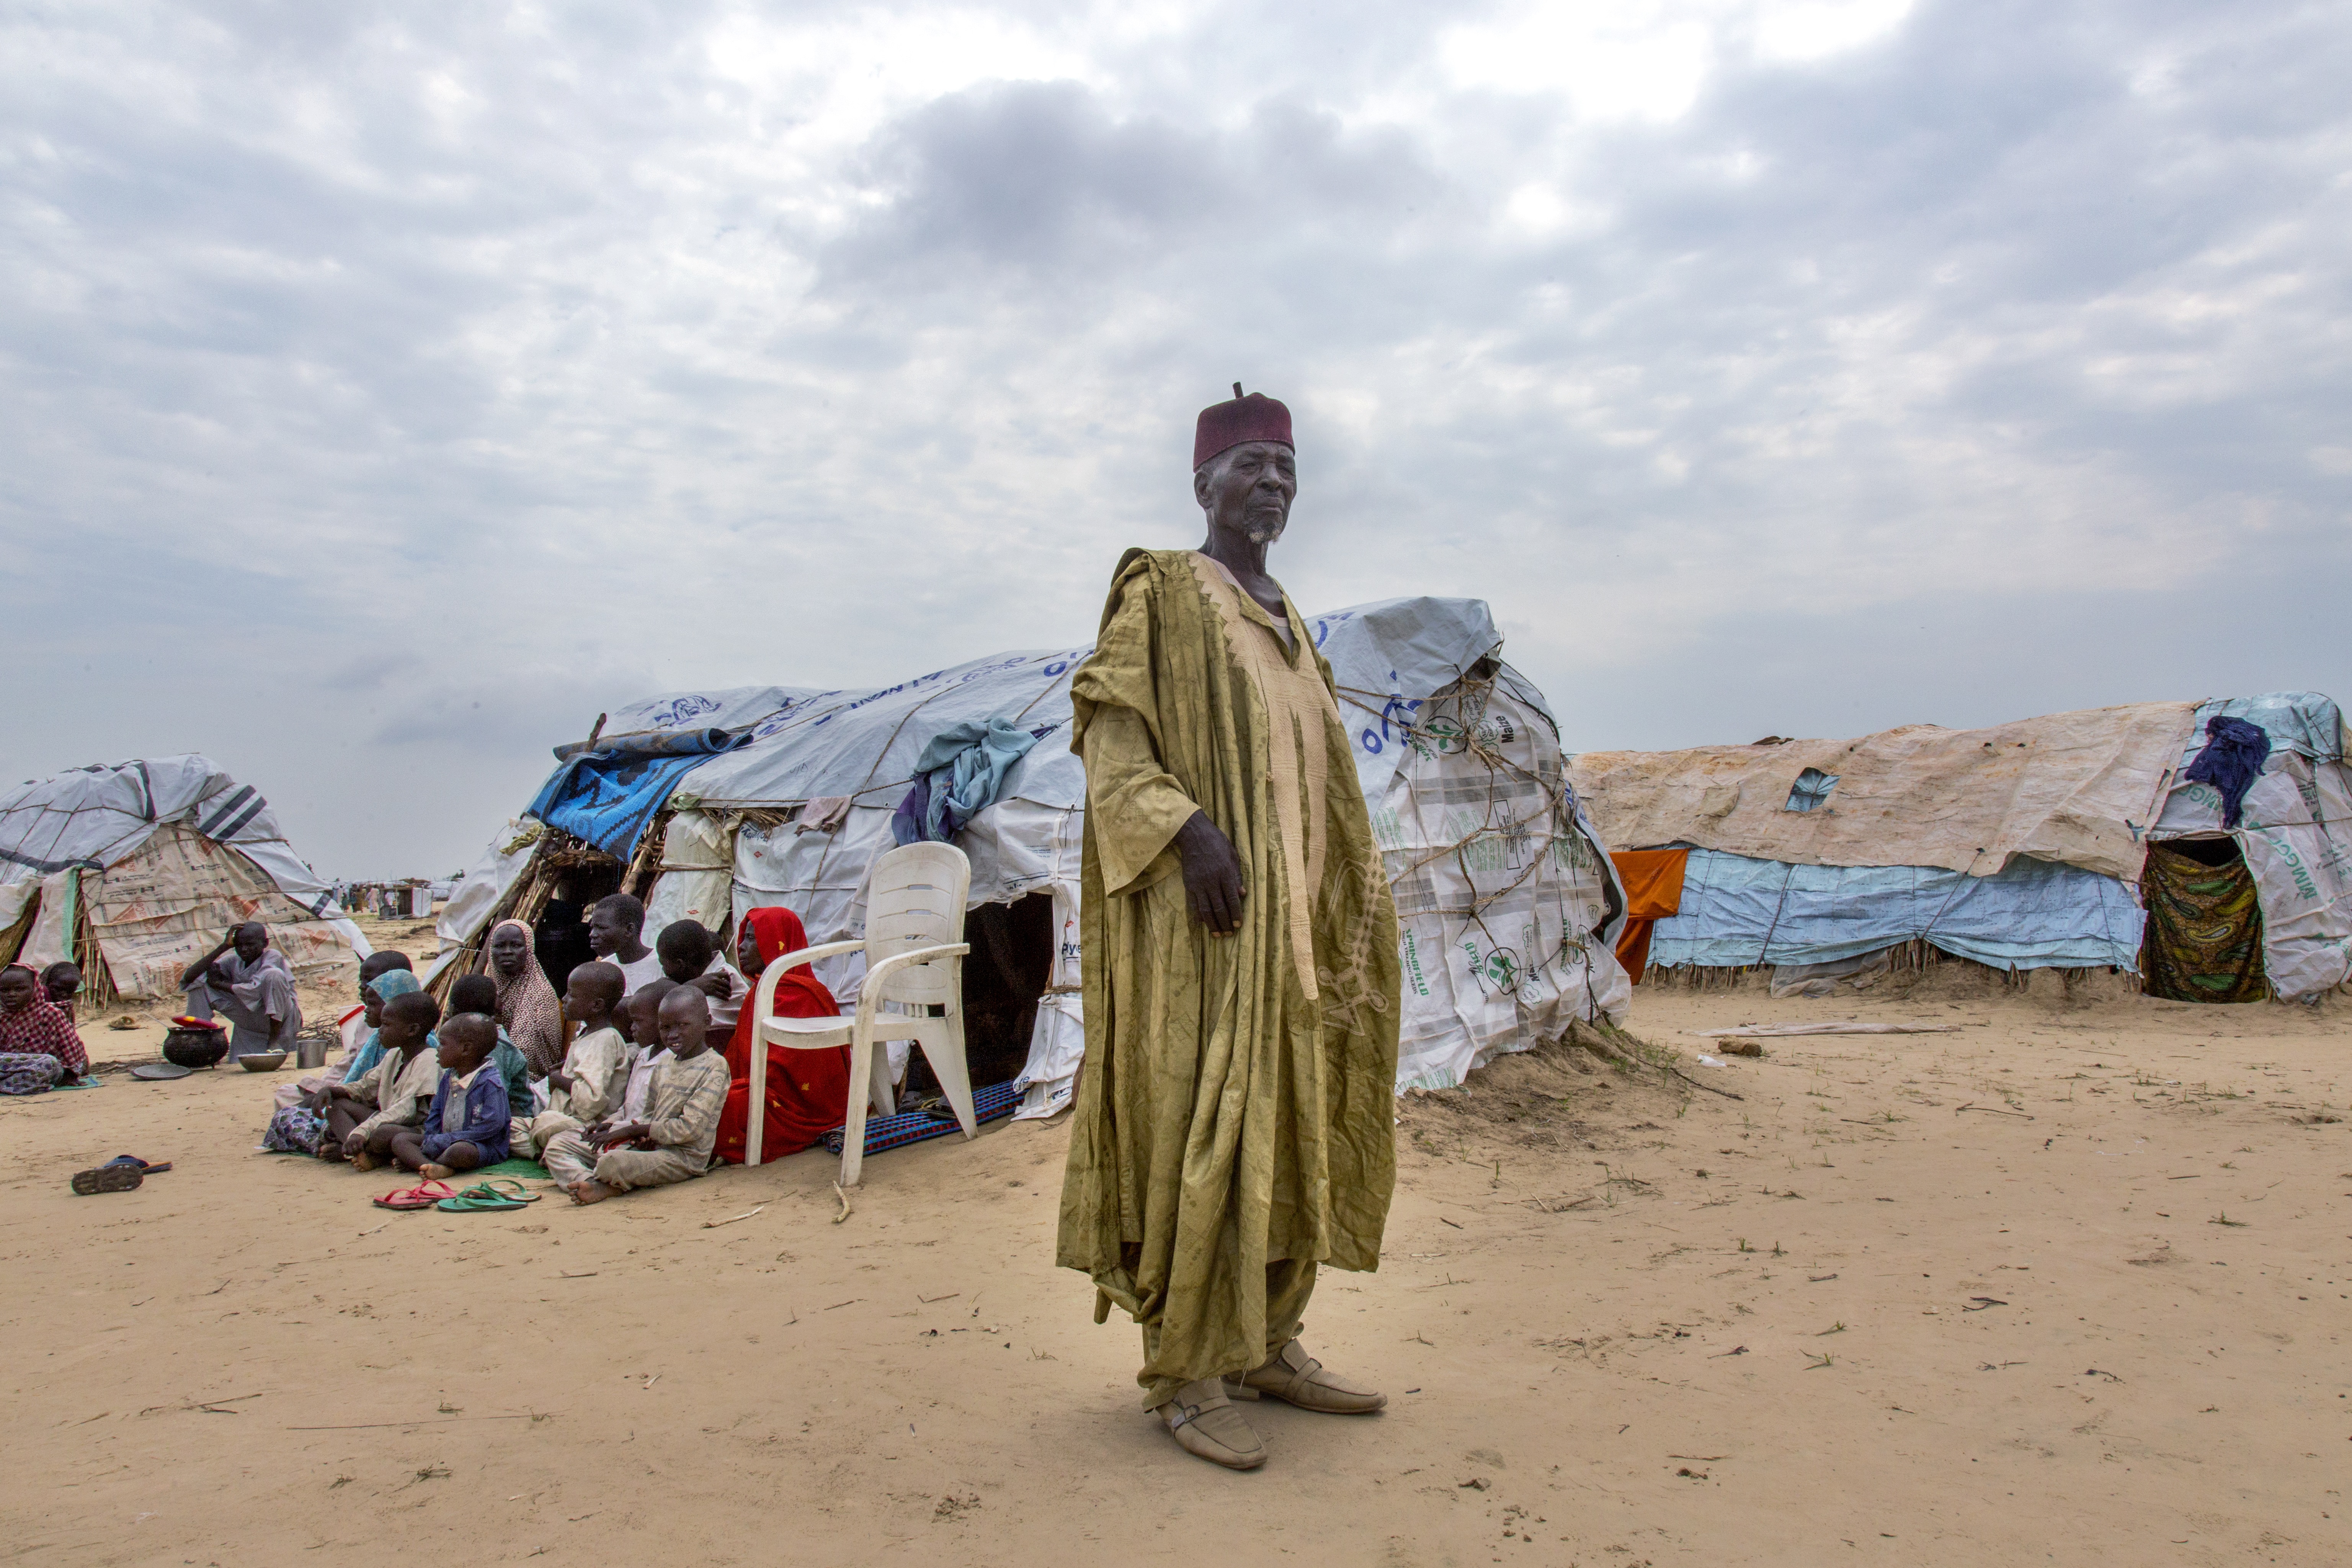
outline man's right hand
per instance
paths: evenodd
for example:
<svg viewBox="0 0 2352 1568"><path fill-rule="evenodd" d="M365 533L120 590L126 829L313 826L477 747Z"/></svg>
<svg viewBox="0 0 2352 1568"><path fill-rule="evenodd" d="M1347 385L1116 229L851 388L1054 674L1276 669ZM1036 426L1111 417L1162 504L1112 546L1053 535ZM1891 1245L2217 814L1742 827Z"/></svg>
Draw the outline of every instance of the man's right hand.
<svg viewBox="0 0 2352 1568"><path fill-rule="evenodd" d="M1239 928L1245 892L1239 858L1229 838L1203 813L1197 811L1178 831L1173 843L1180 856L1189 904L1193 914L1214 935L1228 936Z"/></svg>

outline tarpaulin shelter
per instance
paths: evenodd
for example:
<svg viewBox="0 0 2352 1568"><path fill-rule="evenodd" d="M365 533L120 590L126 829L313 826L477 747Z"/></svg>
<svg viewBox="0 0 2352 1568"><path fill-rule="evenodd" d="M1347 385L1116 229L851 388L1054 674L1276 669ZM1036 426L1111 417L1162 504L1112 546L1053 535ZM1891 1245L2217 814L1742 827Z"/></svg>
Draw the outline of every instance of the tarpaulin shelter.
<svg viewBox="0 0 2352 1568"><path fill-rule="evenodd" d="M114 995L140 999L177 994L179 976L234 923L261 920L299 978L316 978L372 951L355 925L333 913L335 892L293 851L259 791L239 784L202 755L180 755L93 765L26 784L0 799L0 955L41 966L69 958L83 969L85 987L101 1001Z"/></svg>
<svg viewBox="0 0 2352 1568"><path fill-rule="evenodd" d="M867 867L894 843L891 822L940 736L982 735L1000 751L985 775L994 795L953 837L972 865L967 983L990 987L1015 1034L1024 1114L1045 1114L1066 1100L1083 1047L1076 911L1086 781L1068 746L1070 677L1087 647L1002 653L880 688L832 690L772 686L665 695L614 711L593 748L564 748L559 768L525 813L502 828L442 912L440 975L478 964L481 937L495 918L535 920L556 890L575 905L596 889L621 887L646 900L648 942L670 921L691 916L714 930L763 904L791 907L816 944L861 933ZM1501 639L1483 602L1421 597L1381 602L1307 618L1318 647L1334 667L1363 791L1398 901L1405 978L1399 1087L1449 1085L1497 1051L1528 1047L1580 1017L1622 1014L1631 989L1610 948L1623 901L1606 857L1565 786L1557 732L1540 693L1496 657ZM818 963L819 975L845 1001L853 998L864 964L855 956ZM675 770L604 782L649 758ZM1013 731L1030 744L1001 767ZM691 731L692 752L664 741Z"/></svg>
<svg viewBox="0 0 2352 1568"><path fill-rule="evenodd" d="M2352 973L2351 777L2345 773L2342 719L2334 701L2313 693L2283 693L2256 698L2145 704L2062 713L1972 731L1917 724L1850 741L1781 741L1664 752L1585 752L1570 759L1570 780L1612 846L1686 855L1677 909L1654 925L1648 958L1653 966L1702 971L1771 967L1778 986L1867 983L1891 951L1916 943L2000 969L2113 967L2148 975L2147 944L2179 944L2186 910L2233 910L2234 934L2209 930L2209 951L2157 964L2149 989L2190 999L2242 999L2247 984L2216 969L2207 984L2185 986L2168 977L2183 969L2240 963L2251 943L2260 949L2264 994L2310 999ZM2214 719L2240 719L2268 738L2268 752L2231 826L2221 791L2186 777L2208 746ZM2148 882L2193 864L2201 890L2151 900ZM2227 865L2254 884L2256 897L2229 901Z"/></svg>

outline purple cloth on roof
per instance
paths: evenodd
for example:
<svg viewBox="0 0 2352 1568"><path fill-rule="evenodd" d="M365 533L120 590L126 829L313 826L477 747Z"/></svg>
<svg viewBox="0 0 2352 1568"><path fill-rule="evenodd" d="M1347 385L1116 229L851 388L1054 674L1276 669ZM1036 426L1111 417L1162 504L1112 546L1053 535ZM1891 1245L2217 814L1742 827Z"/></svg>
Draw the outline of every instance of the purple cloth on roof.
<svg viewBox="0 0 2352 1568"><path fill-rule="evenodd" d="M926 837L925 826L929 813L930 795L930 780L928 774L918 773L908 793L894 812L891 826L895 842L900 846L924 841Z"/></svg>
<svg viewBox="0 0 2352 1568"><path fill-rule="evenodd" d="M2208 742L2194 761L2183 771L2183 779L2209 784L2222 795L2222 826L2233 830L2241 824L2243 798L2266 764L2271 747L2268 733L2259 726L2237 718L2218 714L2207 723Z"/></svg>

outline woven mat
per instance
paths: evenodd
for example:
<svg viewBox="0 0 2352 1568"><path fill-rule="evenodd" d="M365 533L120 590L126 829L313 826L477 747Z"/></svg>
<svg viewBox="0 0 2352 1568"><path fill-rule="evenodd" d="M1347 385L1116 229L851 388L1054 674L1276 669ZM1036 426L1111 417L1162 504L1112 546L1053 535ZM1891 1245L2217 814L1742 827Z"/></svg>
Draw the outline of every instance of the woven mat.
<svg viewBox="0 0 2352 1568"><path fill-rule="evenodd" d="M955 1120L940 1121L917 1110L867 1121L865 1131L865 1155L869 1156L888 1149L961 1131ZM1012 1082L977 1088L973 1095L976 1121L983 1123L1011 1115L1021 1099ZM839 1155L845 1143L844 1129L837 1128L824 1134L824 1144L830 1152Z"/></svg>

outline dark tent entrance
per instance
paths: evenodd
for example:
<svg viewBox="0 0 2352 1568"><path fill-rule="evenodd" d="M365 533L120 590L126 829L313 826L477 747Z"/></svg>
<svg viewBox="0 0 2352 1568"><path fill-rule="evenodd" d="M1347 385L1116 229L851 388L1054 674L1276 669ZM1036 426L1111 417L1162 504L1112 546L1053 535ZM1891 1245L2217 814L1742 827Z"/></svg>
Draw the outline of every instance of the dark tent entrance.
<svg viewBox="0 0 2352 1568"><path fill-rule="evenodd" d="M1032 893L1007 903L988 903L967 911L963 940L972 947L962 966L962 997L966 1029L965 1047L971 1082L978 1086L1016 1079L1026 1061L1041 998L1047 988L1055 949L1051 893ZM923 1053L916 1051L909 1060L905 1098L921 1099L940 1092Z"/></svg>
<svg viewBox="0 0 2352 1568"><path fill-rule="evenodd" d="M2242 1003L2266 1000L2272 994L2263 961L2263 922L2254 880L2234 837L2196 837L2166 840L2150 844L2141 880L2147 916L2140 964L2144 992L2178 1002Z"/></svg>

